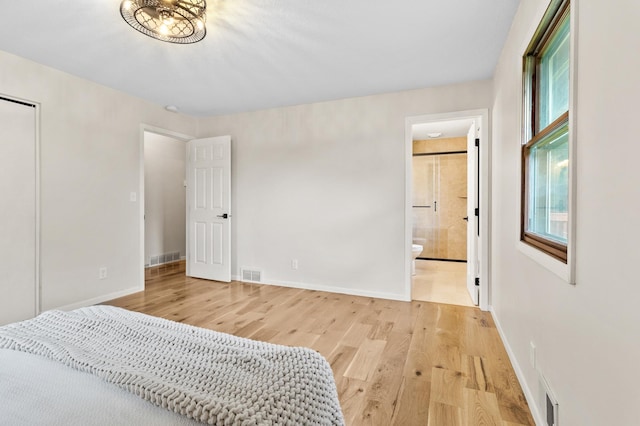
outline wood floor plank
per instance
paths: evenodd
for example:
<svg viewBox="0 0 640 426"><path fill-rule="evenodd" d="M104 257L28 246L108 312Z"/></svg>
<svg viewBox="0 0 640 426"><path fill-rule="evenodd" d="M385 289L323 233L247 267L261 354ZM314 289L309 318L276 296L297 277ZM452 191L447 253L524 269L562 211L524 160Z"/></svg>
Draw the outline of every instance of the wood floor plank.
<svg viewBox="0 0 640 426"><path fill-rule="evenodd" d="M465 423L463 419L463 410L459 407L431 401L430 403L429 410L428 426L459 426L474 425L477 423ZM486 426L483 423L482 426Z"/></svg>
<svg viewBox="0 0 640 426"><path fill-rule="evenodd" d="M464 398L464 387L465 377L461 372L438 368L434 368L432 372L431 381L431 401L448 405L464 408L466 402Z"/></svg>
<svg viewBox="0 0 640 426"><path fill-rule="evenodd" d="M422 378L423 380L430 381L434 363L433 355L423 352L408 350L407 359L403 371L403 377L410 378Z"/></svg>
<svg viewBox="0 0 640 426"><path fill-rule="evenodd" d="M339 345L327 358L327 360L330 364L336 378L344 377L346 371L352 362L358 349L353 347Z"/></svg>
<svg viewBox="0 0 640 426"><path fill-rule="evenodd" d="M388 321L376 321L371 327L370 331L367 336L370 340L387 340L388 335L393 329L395 323Z"/></svg>
<svg viewBox="0 0 640 426"><path fill-rule="evenodd" d="M296 329L293 329L288 331L284 331L279 333L271 339L272 342L277 344L291 346L297 346L312 347L315 342L319 337L319 335L304 332Z"/></svg>
<svg viewBox="0 0 640 426"><path fill-rule="evenodd" d="M366 400L366 403L362 411L361 415L356 417L352 423L361 425L372 426L389 425L390 423L393 412L392 407L379 401L373 400Z"/></svg>
<svg viewBox="0 0 640 426"><path fill-rule="evenodd" d="M357 347L361 346L367 338L370 333L372 329L372 325L358 322L354 322L344 335L340 342L345 345Z"/></svg>
<svg viewBox="0 0 640 426"><path fill-rule="evenodd" d="M488 375L485 366L486 362L483 357L467 355L463 355L462 360L462 371L466 377L466 382L465 387L482 391L495 392L495 387L492 382L491 376Z"/></svg>
<svg viewBox="0 0 640 426"><path fill-rule="evenodd" d="M344 374L345 378L346 377L367 381L373 374L382 355L383 350L386 345L386 341L365 339L358 349L354 358Z"/></svg>
<svg viewBox="0 0 640 426"><path fill-rule="evenodd" d="M397 402L391 422L392 426L427 426L429 418L429 411L431 383L427 381L410 377L408 378L403 377L401 387L398 394Z"/></svg>
<svg viewBox="0 0 640 426"><path fill-rule="evenodd" d="M387 402L395 407L401 385L402 384L404 367L406 363L407 349L410 343L410 335L406 335L397 333L391 333L388 339L377 367L369 381L366 397L371 400Z"/></svg>
<svg viewBox="0 0 640 426"><path fill-rule="evenodd" d="M310 347L315 350L322 354L331 354L338 345L343 334L343 333L329 330L331 331L324 331L315 342Z"/></svg>
<svg viewBox="0 0 640 426"><path fill-rule="evenodd" d="M374 425L394 425L469 426L497 424L501 426L532 426L534 422L490 313L471 308L425 302L404 302L240 282L222 283L186 277L184 262L146 269L146 291L109 301L109 304L161 317L257 340L294 346L308 346L322 354L331 366L347 426Z"/></svg>
<svg viewBox="0 0 640 426"><path fill-rule="evenodd" d="M477 391L472 389L464 389L466 401L465 410L465 424L469 424L487 426L500 426L502 422L497 399L495 394L490 392Z"/></svg>
<svg viewBox="0 0 640 426"><path fill-rule="evenodd" d="M336 383L339 395L344 418L347 425L361 424L355 419L360 419L366 405L365 394L366 382L354 379L350 379L342 376Z"/></svg>

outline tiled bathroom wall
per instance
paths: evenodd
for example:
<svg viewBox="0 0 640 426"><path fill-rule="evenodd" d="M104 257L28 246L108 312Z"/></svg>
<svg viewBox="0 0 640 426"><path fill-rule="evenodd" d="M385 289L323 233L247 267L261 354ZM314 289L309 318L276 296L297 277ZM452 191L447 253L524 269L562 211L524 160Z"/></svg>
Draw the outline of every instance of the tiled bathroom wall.
<svg viewBox="0 0 640 426"><path fill-rule="evenodd" d="M467 172L466 137L456 138L414 141L413 174L413 242L424 246L423 252L419 256L420 258L458 260L466 260L467 223L463 218L467 216ZM464 153L449 153L463 151Z"/></svg>

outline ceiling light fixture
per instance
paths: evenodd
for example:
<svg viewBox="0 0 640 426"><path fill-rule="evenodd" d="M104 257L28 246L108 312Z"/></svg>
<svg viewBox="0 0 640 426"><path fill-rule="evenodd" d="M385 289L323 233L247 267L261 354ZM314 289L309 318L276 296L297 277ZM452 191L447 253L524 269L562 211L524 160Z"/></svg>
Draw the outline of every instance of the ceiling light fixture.
<svg viewBox="0 0 640 426"><path fill-rule="evenodd" d="M203 39L206 34L206 0L123 0L120 6L120 11L123 18L131 27L148 36L164 41L181 44L195 43Z"/></svg>

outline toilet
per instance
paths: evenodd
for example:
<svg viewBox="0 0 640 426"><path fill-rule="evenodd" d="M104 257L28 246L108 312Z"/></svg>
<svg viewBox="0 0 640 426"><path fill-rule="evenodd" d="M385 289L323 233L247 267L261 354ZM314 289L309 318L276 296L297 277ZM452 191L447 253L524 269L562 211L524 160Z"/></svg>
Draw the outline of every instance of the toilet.
<svg viewBox="0 0 640 426"><path fill-rule="evenodd" d="M423 250L423 246L418 244L412 244L412 270L411 268L412 275L416 275L416 259L420 254Z"/></svg>

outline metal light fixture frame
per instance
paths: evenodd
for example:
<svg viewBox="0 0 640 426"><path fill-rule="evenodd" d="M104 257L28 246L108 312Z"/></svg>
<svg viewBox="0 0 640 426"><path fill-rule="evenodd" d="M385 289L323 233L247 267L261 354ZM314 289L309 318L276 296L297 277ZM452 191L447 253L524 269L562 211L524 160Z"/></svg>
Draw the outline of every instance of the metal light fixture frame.
<svg viewBox="0 0 640 426"><path fill-rule="evenodd" d="M163 41L180 44L191 44L202 40L206 35L206 0L122 0L120 7L120 12L124 20L132 27L141 33L153 38Z"/></svg>

